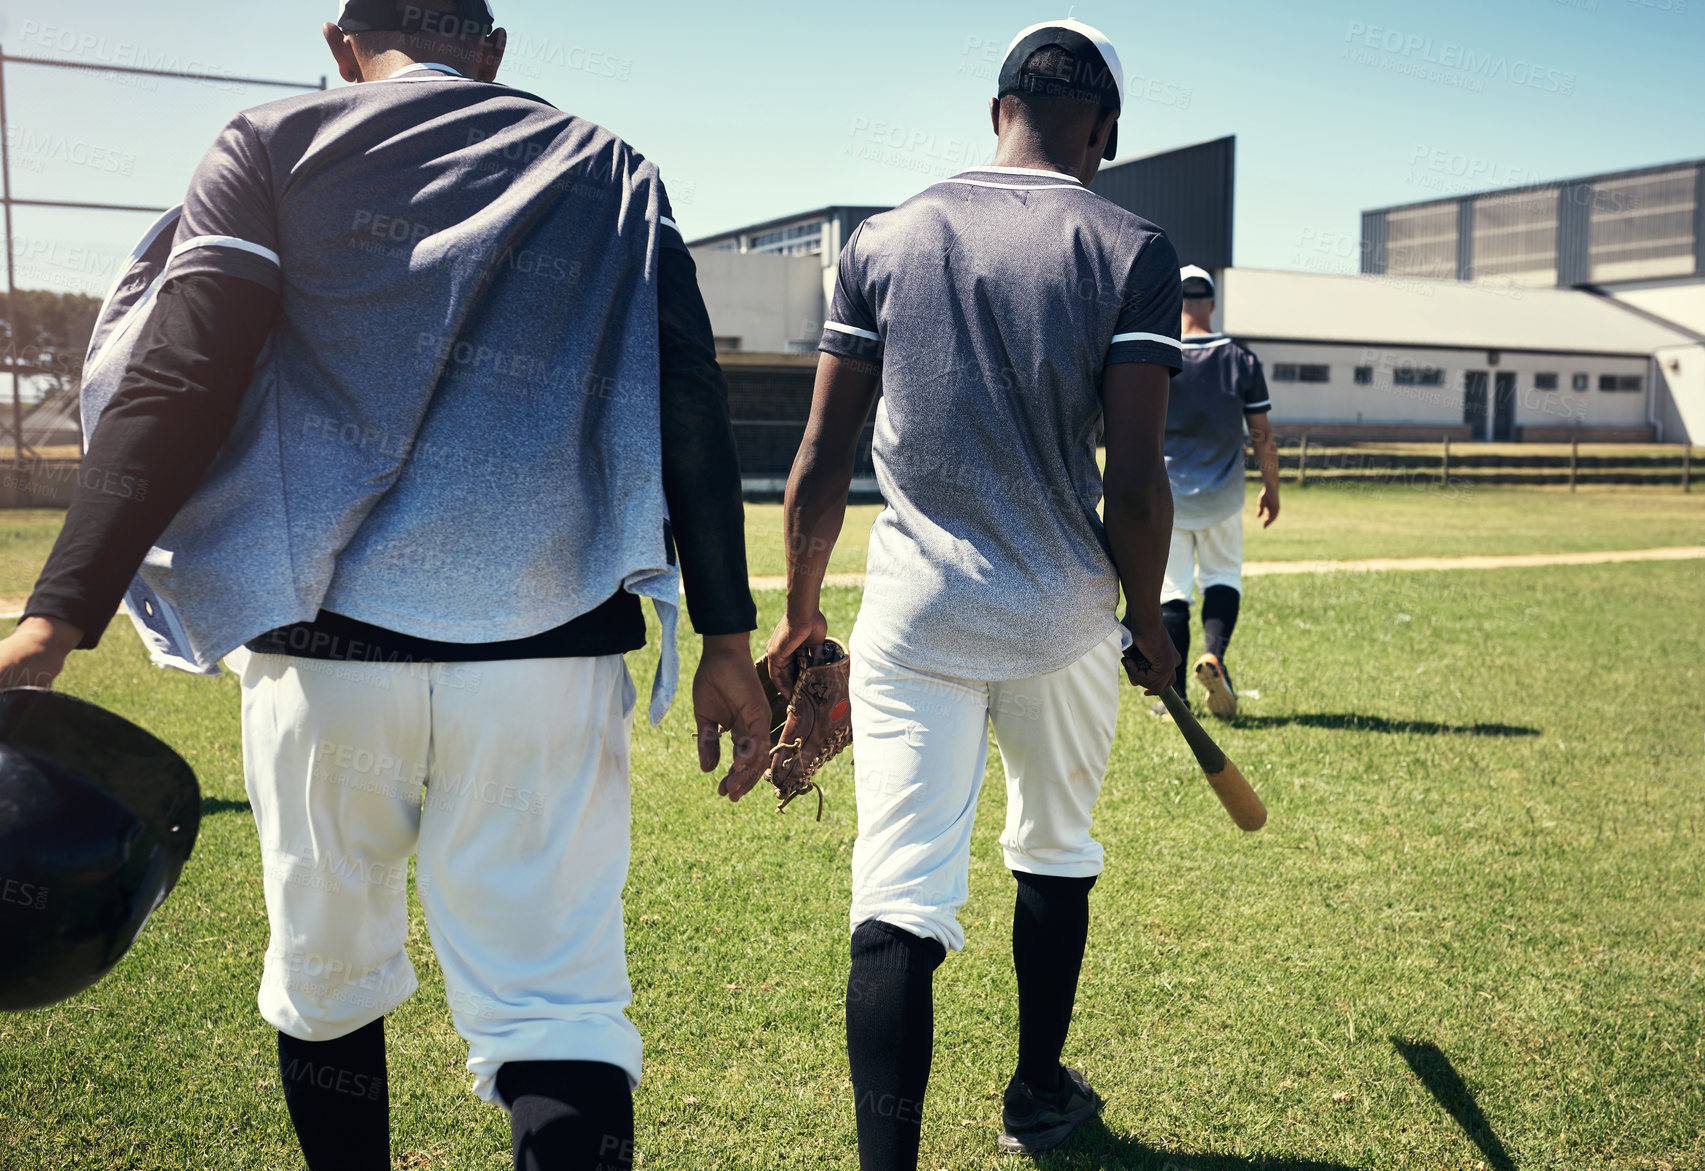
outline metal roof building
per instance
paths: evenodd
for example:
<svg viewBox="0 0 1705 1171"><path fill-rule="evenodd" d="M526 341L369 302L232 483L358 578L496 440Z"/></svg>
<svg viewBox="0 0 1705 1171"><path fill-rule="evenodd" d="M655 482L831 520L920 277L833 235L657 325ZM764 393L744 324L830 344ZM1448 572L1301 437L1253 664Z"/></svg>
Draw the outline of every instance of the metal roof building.
<svg viewBox="0 0 1705 1171"><path fill-rule="evenodd" d="M1517 285L1566 287L1705 276L1705 160L1694 160L1372 210L1363 213L1361 270L1368 274L1464 280L1498 279Z"/></svg>
<svg viewBox="0 0 1705 1171"><path fill-rule="evenodd" d="M1214 272L1230 267L1233 262L1233 214L1235 190L1236 136L1227 137L1115 163L1102 168L1089 187L1120 206L1163 227L1184 264L1195 264Z"/></svg>

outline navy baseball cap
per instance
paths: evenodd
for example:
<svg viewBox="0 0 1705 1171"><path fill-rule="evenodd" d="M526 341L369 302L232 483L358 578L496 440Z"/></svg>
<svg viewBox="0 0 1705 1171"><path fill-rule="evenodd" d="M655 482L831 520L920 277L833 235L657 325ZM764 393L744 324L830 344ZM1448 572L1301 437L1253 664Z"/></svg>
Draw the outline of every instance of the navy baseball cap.
<svg viewBox="0 0 1705 1171"><path fill-rule="evenodd" d="M999 75L998 98L1011 93L1031 93L1072 98L1095 103L1116 113L1122 110L1124 76L1119 57L1107 37L1094 27L1070 18L1040 23L1022 30L1010 45ZM1025 62L1037 51L1053 45L1065 50L1075 62L1068 74L1054 75L1025 70ZM1117 121L1110 131L1102 157L1112 161L1117 151Z"/></svg>
<svg viewBox="0 0 1705 1171"><path fill-rule="evenodd" d="M496 23L489 0L450 0L447 6L431 3L408 3L403 0L341 0L337 27L347 33L386 31L437 32L464 35L475 33L488 36Z"/></svg>

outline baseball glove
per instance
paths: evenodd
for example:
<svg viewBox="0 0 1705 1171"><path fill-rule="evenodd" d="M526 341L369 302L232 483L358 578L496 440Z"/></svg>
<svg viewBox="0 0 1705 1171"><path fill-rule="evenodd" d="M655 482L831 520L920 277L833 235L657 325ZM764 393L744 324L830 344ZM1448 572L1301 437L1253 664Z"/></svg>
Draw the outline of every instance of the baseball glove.
<svg viewBox="0 0 1705 1171"><path fill-rule="evenodd" d="M819 802L818 821L823 817L823 792L812 777L853 741L850 714L850 656L844 644L830 638L814 651L802 647L796 654L797 676L790 702L783 699L770 678L767 659L759 664L759 674L771 703L773 720L771 763L763 778L773 784L780 799L778 813L799 795L816 790Z"/></svg>

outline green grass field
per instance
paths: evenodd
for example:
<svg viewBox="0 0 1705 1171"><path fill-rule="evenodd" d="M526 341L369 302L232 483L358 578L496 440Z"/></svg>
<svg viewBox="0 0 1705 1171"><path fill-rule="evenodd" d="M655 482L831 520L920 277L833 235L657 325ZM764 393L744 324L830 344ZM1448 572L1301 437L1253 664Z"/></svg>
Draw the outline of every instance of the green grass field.
<svg viewBox="0 0 1705 1171"><path fill-rule="evenodd" d="M1705 491L1684 495L1678 489L1594 490L1577 493L1488 487L1317 485L1302 487L1287 482L1281 490L1282 518L1272 529L1262 530L1255 518L1256 491L1251 488L1246 508L1246 556L1253 560L1475 555L1613 550L1705 543ZM780 505L751 503L747 507L751 571L755 576L785 573ZM829 569L833 574L864 571L868 534L881 506L852 506Z"/></svg>
<svg viewBox="0 0 1705 1171"><path fill-rule="evenodd" d="M1175 731L1146 717L1143 697L1130 691L1098 825L1108 850L1069 1055L1109 1099L1103 1118L1041 1167L1213 1171L1462 1168L1675 1170L1705 1167L1705 896L1700 830L1705 810L1705 562L1472 572L1357 574L1252 579L1232 660L1240 686L1262 692L1221 740L1267 800L1273 820L1258 836L1238 835L1214 801ZM633 872L626 905L637 1023L648 1041L648 1073L636 1099L642 1167L691 1169L855 1168L842 1026L849 857L855 831L849 762L831 767L825 821L756 800L730 807L695 770L690 712L680 703L661 728L636 734ZM253 1007L265 937L258 852L242 789L235 684L156 673L127 629L116 628L100 651L76 658L62 686L141 722L180 747L202 775L208 814L186 877L116 973L89 993L49 1010L0 1018L0 1166L9 1171L297 1168L267 1029ZM1251 540L1250 557L1408 555L1701 543L1701 497L1487 491L1469 497L1313 489L1289 493L1283 527ZM973 854L967 947L937 975L937 1052L927 1111L923 1168L995 1169L1000 1093L1016 1056L1009 928L1013 887L996 850L1003 793L997 760L986 783ZM473 1099L418 911L411 949L423 989L388 1021L396 1167L499 1170L509 1165L504 1116ZM858 591L837 589L826 599L837 630L850 629ZM636 677L649 678L653 652L630 657ZM775 619L781 595L764 593L762 621ZM766 555L759 509L753 571Z"/></svg>

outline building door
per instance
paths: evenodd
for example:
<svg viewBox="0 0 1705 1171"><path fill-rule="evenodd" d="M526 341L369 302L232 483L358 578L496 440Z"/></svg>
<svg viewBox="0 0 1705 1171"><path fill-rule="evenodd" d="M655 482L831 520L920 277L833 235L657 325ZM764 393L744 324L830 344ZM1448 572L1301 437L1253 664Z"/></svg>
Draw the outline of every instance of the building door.
<svg viewBox="0 0 1705 1171"><path fill-rule="evenodd" d="M1483 441L1487 438L1488 375L1487 371L1467 371L1465 378L1464 409L1464 421L1471 429L1471 438L1476 441Z"/></svg>
<svg viewBox="0 0 1705 1171"><path fill-rule="evenodd" d="M1514 437L1514 420L1516 392L1516 376L1514 372L1498 372L1495 379L1495 394L1493 408L1492 438L1494 442L1511 442Z"/></svg>

